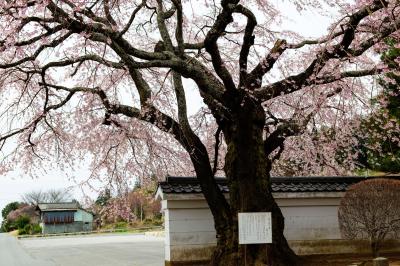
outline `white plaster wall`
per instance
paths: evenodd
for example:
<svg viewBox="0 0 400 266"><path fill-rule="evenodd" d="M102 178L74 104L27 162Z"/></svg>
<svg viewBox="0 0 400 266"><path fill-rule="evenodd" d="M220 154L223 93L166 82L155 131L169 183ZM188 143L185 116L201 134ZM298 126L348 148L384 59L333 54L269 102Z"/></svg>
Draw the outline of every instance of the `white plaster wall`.
<svg viewBox="0 0 400 266"><path fill-rule="evenodd" d="M169 225L170 225L169 214L170 211L168 209L164 209L163 206L162 209L162 210L164 213L164 218L165 236L164 240L165 246L164 244L165 252L165 260L167 261L171 261L171 250L170 246L171 244L170 240ZM162 202L162 206L166 202L166 200L163 200Z"/></svg>
<svg viewBox="0 0 400 266"><path fill-rule="evenodd" d="M290 207L286 206L281 208L283 214L285 218L285 235L288 240L306 240L329 239L340 239L340 234L337 214L338 206L300 206Z"/></svg>
<svg viewBox="0 0 400 266"><path fill-rule="evenodd" d="M180 261L185 259L190 253L197 254L196 260L207 259L210 255L199 251L207 247L213 247L216 243L216 236L213 219L212 215L204 199L199 199L191 200L187 198L176 198L161 201L165 217L165 255L167 261ZM337 214L340 197L334 198L306 198L305 197L296 199L290 198L276 199L280 207L285 218L285 235L288 240L305 240L328 239L340 239L340 235Z"/></svg>
<svg viewBox="0 0 400 266"><path fill-rule="evenodd" d="M181 253L185 250L191 250L202 249L206 246L212 246L216 245L216 236L212 214L208 208L179 208L177 209L167 209L164 216L165 222L165 253L167 261L177 261L182 260L188 255ZM186 202L190 206L190 202Z"/></svg>
<svg viewBox="0 0 400 266"><path fill-rule="evenodd" d="M285 218L285 235L288 240L308 240L331 239L341 239L338 218L338 209L340 202L340 197L333 197L293 198L277 198L276 200Z"/></svg>

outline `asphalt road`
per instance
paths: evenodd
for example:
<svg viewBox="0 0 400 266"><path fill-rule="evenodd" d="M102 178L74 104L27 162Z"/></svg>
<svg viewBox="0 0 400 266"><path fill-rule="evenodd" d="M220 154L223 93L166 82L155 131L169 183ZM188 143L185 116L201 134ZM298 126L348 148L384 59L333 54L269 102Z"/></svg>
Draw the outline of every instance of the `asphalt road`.
<svg viewBox="0 0 400 266"><path fill-rule="evenodd" d="M155 237L138 234L119 234L117 235L83 236L75 237L67 237L26 239L17 241L6 236L6 242L18 246L17 250L12 252L3 259L3 253L9 253L3 251L3 244L0 239L0 266L82 266L160 266L164 265L164 243L162 238ZM12 260L22 255L28 258L27 263L18 261L15 262ZM10 250L7 243L4 248Z"/></svg>
<svg viewBox="0 0 400 266"><path fill-rule="evenodd" d="M7 234L0 234L0 266L56 266L53 262L41 259L36 258L30 255L20 244L15 238Z"/></svg>

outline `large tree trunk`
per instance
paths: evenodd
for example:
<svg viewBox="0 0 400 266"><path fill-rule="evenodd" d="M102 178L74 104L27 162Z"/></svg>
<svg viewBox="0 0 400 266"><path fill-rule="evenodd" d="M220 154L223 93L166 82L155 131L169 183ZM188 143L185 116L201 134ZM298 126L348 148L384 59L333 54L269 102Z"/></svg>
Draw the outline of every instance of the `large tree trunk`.
<svg viewBox="0 0 400 266"><path fill-rule="evenodd" d="M284 227L284 218L272 195L267 157L264 151L263 133L263 129L265 122L265 115L262 106L250 100L244 102L234 118L235 123L224 129L224 133L228 148L228 152L225 161L225 170L229 183L230 193L229 198L232 215L230 225L225 231L223 236L218 236L218 241L217 248L212 258L211 265L222 265L226 266L235 265L296 265L297 257L291 249L283 235ZM273 244L238 245L238 212L272 212ZM221 221L215 220L216 225Z"/></svg>
<svg viewBox="0 0 400 266"><path fill-rule="evenodd" d="M370 239L370 245L373 257L375 258L379 257L379 251L380 245L380 241L376 239Z"/></svg>

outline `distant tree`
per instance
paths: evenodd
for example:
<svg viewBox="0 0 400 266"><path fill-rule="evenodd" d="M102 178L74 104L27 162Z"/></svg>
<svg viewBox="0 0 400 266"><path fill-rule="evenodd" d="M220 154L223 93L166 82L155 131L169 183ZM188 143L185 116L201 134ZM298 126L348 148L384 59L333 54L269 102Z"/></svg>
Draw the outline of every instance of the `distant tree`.
<svg viewBox="0 0 400 266"><path fill-rule="evenodd" d="M129 203L127 198L125 197L115 197L117 198L112 198L108 201L106 205L102 207L99 211L99 214L102 224L121 222L129 222L127 223L134 221L136 217L132 211L131 211Z"/></svg>
<svg viewBox="0 0 400 266"><path fill-rule="evenodd" d="M370 170L382 172L396 173L400 172L400 78L399 71L400 43L398 39L390 38L386 38L384 45L380 46L377 50L381 55L381 61L387 68L388 72L378 78L377 81L379 85L379 94L369 100L371 109L366 111L363 115L353 120L354 127L349 131L353 132L348 136L348 139L355 139L354 144L350 146L345 143L340 144L336 150L336 154L335 158L339 165L345 166L352 160L357 168L363 170ZM290 167L291 170L296 169L300 169L304 160L300 159L294 166ZM327 134L329 142L335 141L336 134ZM332 131L334 128L329 128L326 132ZM320 136L315 136L316 139L320 139Z"/></svg>
<svg viewBox="0 0 400 266"><path fill-rule="evenodd" d="M2 212L3 220L1 224L0 232L8 232L17 229L22 229L25 224L21 225L21 220L23 224L23 222L29 219L29 223L39 223L39 217L37 212L35 206L29 205L24 203L12 202L5 207Z"/></svg>
<svg viewBox="0 0 400 266"><path fill-rule="evenodd" d="M400 65L399 67L400 59L400 40L393 38L386 38L386 48L382 54L381 60L386 64L390 72L386 73L385 78L380 82L384 89L383 94L386 96L387 102L386 106L389 113L390 118L393 118L400 122L400 99L398 96L400 89Z"/></svg>
<svg viewBox="0 0 400 266"><path fill-rule="evenodd" d="M142 222L146 219L153 219L160 216L160 202L154 199L154 194L157 187L157 176L152 176L144 182L136 181L133 188L128 192L121 194L112 196L111 190L107 188L104 191L100 192L95 202L91 208L93 212L97 214L98 221L103 225L108 223L123 222L134 222L138 221Z"/></svg>
<svg viewBox="0 0 400 266"><path fill-rule="evenodd" d="M154 174L150 178L146 179L147 182L143 184L137 182L133 190L127 194L127 201L129 205L132 212L135 213L136 217L142 221L147 218L158 216L156 215L160 213L160 202L154 199L154 194L157 188L157 182L158 178Z"/></svg>
<svg viewBox="0 0 400 266"><path fill-rule="evenodd" d="M361 169L368 169L376 171L394 173L400 172L400 145L399 147L400 132L398 129L400 126L399 120L395 120L386 116L389 110L381 110L381 112L367 118L362 122L360 131L367 132L368 137L366 136L358 136L359 144L355 149L359 149L357 160ZM376 125L380 125L385 122L388 126L388 131L384 131Z"/></svg>
<svg viewBox="0 0 400 266"><path fill-rule="evenodd" d="M47 195L47 202L54 202L52 203L65 202L72 201L72 195L67 190L63 189L51 189L44 193Z"/></svg>
<svg viewBox="0 0 400 266"><path fill-rule="evenodd" d="M11 223L15 223L20 217L24 216L29 218L31 222L36 223L39 221L39 216L36 210L36 207L32 205L24 204L20 204L19 208L10 212L7 216L7 221L9 221Z"/></svg>
<svg viewBox="0 0 400 266"><path fill-rule="evenodd" d="M22 196L22 200L26 203L32 205L37 205L40 203L55 203L71 201L72 200L72 196L71 195L67 190L63 189L51 189L47 191L45 191L39 190L26 193Z"/></svg>
<svg viewBox="0 0 400 266"><path fill-rule="evenodd" d="M4 220L5 219L6 219L8 214L12 211L18 209L18 208L20 205L20 203L18 202L13 202L9 203L3 208L1 213Z"/></svg>
<svg viewBox="0 0 400 266"><path fill-rule="evenodd" d="M369 239L372 253L376 258L379 254L379 250L384 239L397 239L400 235L400 180L378 178L380 179L375 179L367 180L351 186L342 200L339 209L339 223L342 236L349 239Z"/></svg>
<svg viewBox="0 0 400 266"><path fill-rule="evenodd" d="M3 208L1 212L3 219L3 220L0 227L0 232L7 232L13 229L12 224L7 220L7 216L13 211L19 208L20 204L19 202L10 202Z"/></svg>
<svg viewBox="0 0 400 266"><path fill-rule="evenodd" d="M389 37L385 42L385 46L381 47L382 53L381 59L390 71L383 76L384 77L379 79L379 83L382 87L382 91L374 100L377 110L361 122L361 131L367 133L360 140L360 149L361 151L359 159L360 164L370 169L379 171L390 172L400 172L400 99L399 95L400 91L399 59L400 55L400 48L399 41ZM383 131L380 125L386 125Z"/></svg>
<svg viewBox="0 0 400 266"><path fill-rule="evenodd" d="M383 88L382 103L387 113L384 117L385 121L390 121L393 125L397 125L394 131L389 133L391 137L386 137L382 146L383 156L375 156L378 163L377 168L391 172L400 172L400 96L399 98L400 90L400 65L399 67L400 59L400 40L398 39L388 38L386 42L387 48L382 55L382 61L387 65L390 70L380 82Z"/></svg>
<svg viewBox="0 0 400 266"><path fill-rule="evenodd" d="M110 189L106 188L105 190L100 192L95 202L96 205L103 206L107 205L108 201L111 199L111 193Z"/></svg>
<svg viewBox="0 0 400 266"><path fill-rule="evenodd" d="M43 191L39 190L37 191L33 191L25 193L22 197L22 199L25 203L33 205L36 205L41 202L46 202L47 200L47 196Z"/></svg>

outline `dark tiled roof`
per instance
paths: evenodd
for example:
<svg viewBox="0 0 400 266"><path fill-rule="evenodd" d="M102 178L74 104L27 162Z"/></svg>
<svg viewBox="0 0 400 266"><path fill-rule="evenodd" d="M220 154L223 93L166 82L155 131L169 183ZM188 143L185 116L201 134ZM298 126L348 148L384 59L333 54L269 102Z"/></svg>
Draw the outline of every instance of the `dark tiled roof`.
<svg viewBox="0 0 400 266"><path fill-rule="evenodd" d="M369 177L272 177L272 188L273 192L340 192L344 192L351 185L359 182L368 178ZM160 188L161 188L163 193L201 193L202 191L197 178L193 177L167 177L166 181L158 183ZM217 183L222 192L227 193L229 190L226 178L216 178ZM400 176L392 176L388 178L400 179Z"/></svg>
<svg viewBox="0 0 400 266"><path fill-rule="evenodd" d="M39 203L38 205L38 209L40 209L40 211L52 211L71 210L77 210L81 207L80 206L78 202L62 202L58 203Z"/></svg>

